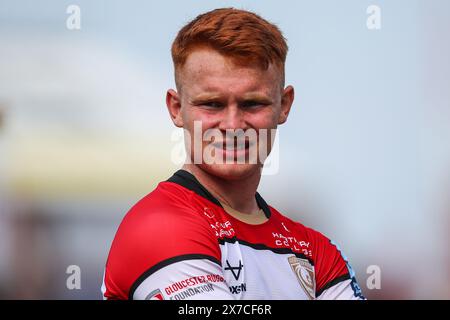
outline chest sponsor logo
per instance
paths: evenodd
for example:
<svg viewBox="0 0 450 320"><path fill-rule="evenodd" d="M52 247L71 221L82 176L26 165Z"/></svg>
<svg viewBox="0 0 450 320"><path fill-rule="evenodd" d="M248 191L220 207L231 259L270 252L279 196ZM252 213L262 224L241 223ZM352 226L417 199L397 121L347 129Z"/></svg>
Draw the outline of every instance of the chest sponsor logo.
<svg viewBox="0 0 450 320"><path fill-rule="evenodd" d="M290 256L292 257L288 257L288 261L302 288L310 299L315 299L315 277L314 268L307 259L302 259L294 256Z"/></svg>
<svg viewBox="0 0 450 320"><path fill-rule="evenodd" d="M225 271L230 271L232 274L235 280L238 281L240 277L242 269L243 269L244 265L243 265L241 260L239 260L239 263L232 266L228 260L226 260L226 265L224 268ZM239 294L246 291L246 283L241 283L236 285L231 285L230 284L229 289L232 294Z"/></svg>
<svg viewBox="0 0 450 320"><path fill-rule="evenodd" d="M231 271L232 274L236 281L237 280L239 279L242 268L244 267L241 260L239 260L239 265L237 266L231 266L229 261L227 259L226 261L226 265L227 265L224 269L224 270L229 271Z"/></svg>

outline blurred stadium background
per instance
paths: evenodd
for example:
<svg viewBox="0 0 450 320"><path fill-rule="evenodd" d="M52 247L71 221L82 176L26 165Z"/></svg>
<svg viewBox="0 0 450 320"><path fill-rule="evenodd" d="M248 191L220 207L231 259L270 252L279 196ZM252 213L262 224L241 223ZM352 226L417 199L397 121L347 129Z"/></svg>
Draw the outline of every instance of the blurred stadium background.
<svg viewBox="0 0 450 320"><path fill-rule="evenodd" d="M280 169L278 174L263 177L260 192L270 203L291 217L326 234L341 246L353 265L364 293L370 299L450 299L450 196L450 2L445 0L415 1L348 0L344 1L88 1L48 1L0 0L0 299L101 299L100 288L104 264L117 227L129 207L172 174L177 167L171 160L173 128L165 107L165 90L173 86L170 46L178 28L198 14L217 7L232 6L252 10L280 26L288 40L287 82L296 87L296 100L289 120L280 130ZM381 8L381 29L374 31L366 28L367 7L373 3ZM81 269L81 290L67 290L66 267L77 264ZM66 29L67 6L77 4L81 10L81 30ZM367 269L371 264L381 267L381 289L370 290L366 287Z"/></svg>

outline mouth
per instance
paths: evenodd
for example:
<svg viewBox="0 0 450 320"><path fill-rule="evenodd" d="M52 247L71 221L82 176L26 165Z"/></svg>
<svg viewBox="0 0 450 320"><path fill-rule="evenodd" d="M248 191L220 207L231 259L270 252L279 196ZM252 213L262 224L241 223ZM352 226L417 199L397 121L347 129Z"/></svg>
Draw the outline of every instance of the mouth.
<svg viewBox="0 0 450 320"><path fill-rule="evenodd" d="M255 144L246 139L245 141L231 141L233 140L227 141L223 141L215 142L211 145L214 147L225 151L236 151L247 150Z"/></svg>

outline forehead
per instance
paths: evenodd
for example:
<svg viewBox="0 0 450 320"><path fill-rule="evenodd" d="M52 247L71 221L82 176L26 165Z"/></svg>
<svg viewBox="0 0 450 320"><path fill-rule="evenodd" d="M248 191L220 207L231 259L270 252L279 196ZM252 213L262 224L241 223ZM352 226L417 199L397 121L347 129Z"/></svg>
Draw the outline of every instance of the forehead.
<svg viewBox="0 0 450 320"><path fill-rule="evenodd" d="M241 94L249 91L270 94L280 87L281 76L279 70L272 64L265 70L254 64L245 65L239 61L239 63L234 59L223 55L213 49L203 48L194 51L189 55L184 65L179 72L179 80L184 90L190 91L188 93L195 94L201 92L222 92L226 91Z"/></svg>

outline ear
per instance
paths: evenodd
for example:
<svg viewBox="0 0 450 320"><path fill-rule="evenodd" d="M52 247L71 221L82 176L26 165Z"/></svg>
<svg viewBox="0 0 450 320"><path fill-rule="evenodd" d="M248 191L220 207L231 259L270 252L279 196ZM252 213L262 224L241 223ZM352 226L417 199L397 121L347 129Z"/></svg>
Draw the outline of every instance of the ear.
<svg viewBox="0 0 450 320"><path fill-rule="evenodd" d="M183 121L181 113L181 103L179 95L175 90L171 89L170 88L167 92L166 97L166 103L169 113L174 124L178 127L183 127Z"/></svg>
<svg viewBox="0 0 450 320"><path fill-rule="evenodd" d="M287 119L292 105L294 100L294 88L291 86L287 86L283 91L282 95L281 106L281 110L278 121L278 124L283 124Z"/></svg>

